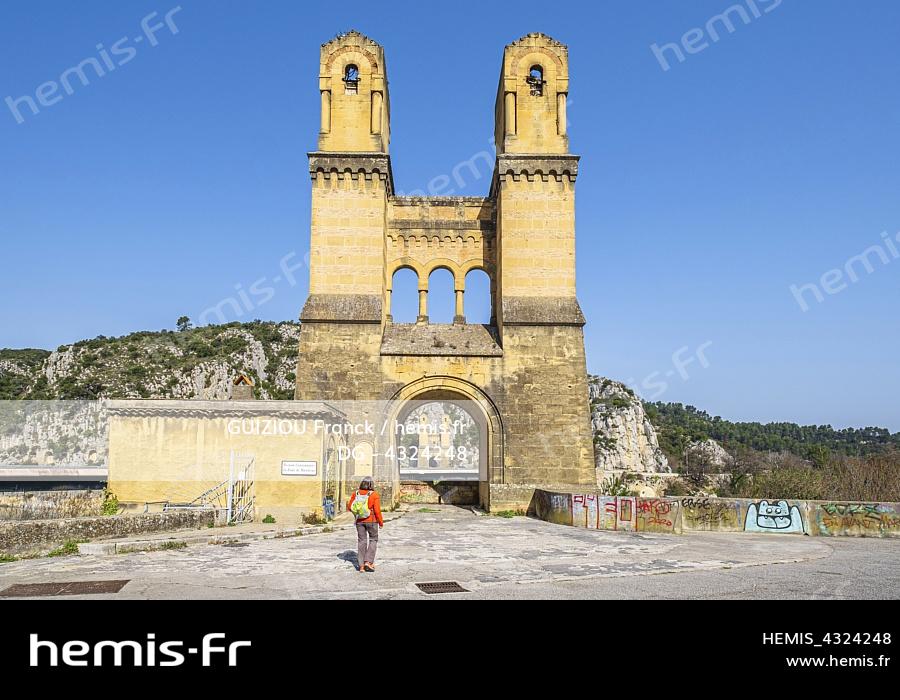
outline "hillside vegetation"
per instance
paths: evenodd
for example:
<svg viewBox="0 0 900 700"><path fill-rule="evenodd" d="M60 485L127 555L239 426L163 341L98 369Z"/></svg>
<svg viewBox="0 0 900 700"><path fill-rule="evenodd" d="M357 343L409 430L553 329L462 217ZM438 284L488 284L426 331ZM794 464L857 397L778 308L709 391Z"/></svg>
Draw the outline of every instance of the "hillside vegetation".
<svg viewBox="0 0 900 700"><path fill-rule="evenodd" d="M46 359L51 355L51 351L30 349L19 350L3 349L0 353L0 398L5 400L21 398L27 395L30 387L39 375Z"/></svg>
<svg viewBox="0 0 900 700"><path fill-rule="evenodd" d="M710 439L715 440L732 453L744 450L773 453L788 453L820 465L825 464L831 456L865 456L900 447L900 433L892 434L887 429L873 427L858 429L850 428L837 430L830 426L802 426L792 423L733 422L712 416L697 408L676 403L658 403L645 403L645 412L657 431L660 447L674 464L678 464L689 444Z"/></svg>
<svg viewBox="0 0 900 700"><path fill-rule="evenodd" d="M295 373L299 342L299 323L269 323L258 321L192 329L185 322L181 331L140 332L121 337L100 337L61 347L53 352L42 350L0 350L0 400L77 400L146 398L224 399L229 397L231 381L239 374L246 374L254 380L258 399L292 399L294 394Z"/></svg>

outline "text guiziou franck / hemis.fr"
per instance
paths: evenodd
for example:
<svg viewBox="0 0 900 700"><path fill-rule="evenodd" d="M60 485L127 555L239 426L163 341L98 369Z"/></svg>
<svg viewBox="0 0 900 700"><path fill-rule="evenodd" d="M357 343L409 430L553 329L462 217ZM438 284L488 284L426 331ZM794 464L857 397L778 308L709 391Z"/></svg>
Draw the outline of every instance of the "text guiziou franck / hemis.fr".
<svg viewBox="0 0 900 700"><path fill-rule="evenodd" d="M266 418L235 418L227 422L227 431L228 435L279 436L302 435L308 434L319 435L369 436L397 434L401 435L436 434L455 434L462 431L461 421L452 421L447 423L429 422L424 423L389 421L379 424L367 420L357 423L350 422L332 423L319 419L313 420L301 420Z"/></svg>

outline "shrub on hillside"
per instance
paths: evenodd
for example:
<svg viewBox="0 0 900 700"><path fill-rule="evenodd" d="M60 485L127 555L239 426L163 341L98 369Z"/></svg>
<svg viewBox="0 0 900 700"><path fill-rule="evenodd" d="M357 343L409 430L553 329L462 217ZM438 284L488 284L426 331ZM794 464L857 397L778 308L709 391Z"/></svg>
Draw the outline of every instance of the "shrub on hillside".
<svg viewBox="0 0 900 700"><path fill-rule="evenodd" d="M832 500L900 502L900 450L895 449L861 458L832 459L825 470L826 499Z"/></svg>
<svg viewBox="0 0 900 700"><path fill-rule="evenodd" d="M832 457L821 467L784 453L758 456L742 476L733 470L727 483L718 490L718 495L744 498L876 502L900 502L900 450L890 450L862 457Z"/></svg>

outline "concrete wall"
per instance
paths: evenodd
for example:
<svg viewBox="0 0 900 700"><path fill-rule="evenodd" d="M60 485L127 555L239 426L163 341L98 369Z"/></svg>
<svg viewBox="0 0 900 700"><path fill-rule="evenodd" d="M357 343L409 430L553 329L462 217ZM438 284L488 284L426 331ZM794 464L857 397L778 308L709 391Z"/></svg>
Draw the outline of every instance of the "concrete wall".
<svg viewBox="0 0 900 700"><path fill-rule="evenodd" d="M531 515L552 523L595 529L678 534L696 532L746 532L758 534L791 534L821 536L900 537L900 504L773 500L723 499L706 497L652 498L618 497L592 493L563 493L536 490L529 511Z"/></svg>
<svg viewBox="0 0 900 700"><path fill-rule="evenodd" d="M323 498L326 494L340 504L346 495L339 463L325 455L336 439L316 429L316 420L322 420L330 425L342 422L343 417L319 405L298 405L291 402L118 401L110 403L109 454L109 487L123 505L155 503L188 503L230 478L230 453L235 451L246 457L235 466L241 470L252 455L256 515L259 520L270 514L284 524L299 524L303 514L321 510ZM316 475L287 477L281 472L284 461L316 462Z"/></svg>
<svg viewBox="0 0 900 700"><path fill-rule="evenodd" d="M94 516L100 515L104 497L104 490L60 490L58 491L36 491L0 492L0 521L43 520L57 518L68 518Z"/></svg>
<svg viewBox="0 0 900 700"><path fill-rule="evenodd" d="M871 504L830 502L811 504L809 516L813 527L821 536L886 536L891 537L900 536L900 504Z"/></svg>
<svg viewBox="0 0 900 700"><path fill-rule="evenodd" d="M0 522L0 554L44 553L68 541L81 541L194 528L198 529L208 527L214 523L215 514L211 511L176 511L163 513L126 516L10 522Z"/></svg>

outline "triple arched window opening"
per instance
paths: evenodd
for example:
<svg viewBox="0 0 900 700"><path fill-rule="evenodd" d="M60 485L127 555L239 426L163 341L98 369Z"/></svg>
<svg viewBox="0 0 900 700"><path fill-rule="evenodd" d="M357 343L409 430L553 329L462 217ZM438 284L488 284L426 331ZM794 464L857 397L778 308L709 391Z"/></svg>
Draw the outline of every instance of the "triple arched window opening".
<svg viewBox="0 0 900 700"><path fill-rule="evenodd" d="M481 269L471 270L465 277L463 289L458 289L453 275L448 269L439 268L432 271L426 285L421 285L416 271L409 268L401 268L394 273L388 301L388 313L394 323L415 323L446 324L457 323L488 325L493 321L493 309L490 276Z"/></svg>

